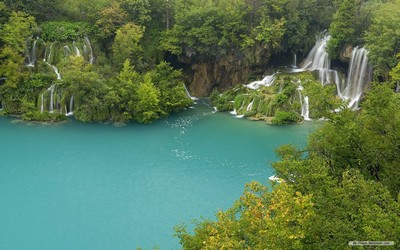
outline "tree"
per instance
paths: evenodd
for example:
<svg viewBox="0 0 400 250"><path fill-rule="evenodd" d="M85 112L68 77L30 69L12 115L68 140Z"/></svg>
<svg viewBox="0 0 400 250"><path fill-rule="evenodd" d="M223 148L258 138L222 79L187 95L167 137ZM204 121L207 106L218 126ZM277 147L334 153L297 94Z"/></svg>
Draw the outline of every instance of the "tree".
<svg viewBox="0 0 400 250"><path fill-rule="evenodd" d="M128 23L117 30L113 45L112 46L113 51L114 65L120 67L124 63L127 58L136 66L140 66L142 55L141 56L142 50L142 46L140 45L140 41L143 36L144 28L137 25L133 23Z"/></svg>
<svg viewBox="0 0 400 250"><path fill-rule="evenodd" d="M133 107L134 113L134 119L142 123L149 123L163 115L159 105L160 101L160 90L154 86L151 79L149 75L145 75L144 80L139 86L137 93L137 103L129 103L130 106Z"/></svg>
<svg viewBox="0 0 400 250"><path fill-rule="evenodd" d="M176 227L176 235L179 239L184 249L301 249L302 245L301 243L305 235L305 227L314 216L311 196L304 195L292 189L290 185L283 183L276 185L273 191L269 193L266 187L257 182L253 182L246 185L245 191L241 197L232 208L225 212L219 211L216 216L218 220L214 222L207 220L196 224L193 235L189 234L184 226Z"/></svg>
<svg viewBox="0 0 400 250"><path fill-rule="evenodd" d="M389 1L378 8L373 15L371 27L370 27L365 36L366 46L369 51L369 59L374 68L374 73L383 77L383 78L387 78L390 70L396 66L399 61L396 55L399 51L400 47L400 28L396 24L400 22L400 0L395 0L393 1Z"/></svg>
<svg viewBox="0 0 400 250"><path fill-rule="evenodd" d="M66 94L73 95L74 97L74 115L76 119L86 122L91 121L101 121L109 119L109 112L107 103L103 102L108 91L109 91L109 87L105 84L105 80L98 73L93 70L93 65L86 63L83 57L75 56L71 56L68 63L62 68L63 75L63 79L59 86L65 89L64 98Z"/></svg>
<svg viewBox="0 0 400 250"><path fill-rule="evenodd" d="M187 96L186 91L184 86L183 77L182 71L173 69L167 62L162 62L158 64L154 70L150 72L152 80L156 87L160 89L160 104L161 108L164 112L169 113L183 109L192 104L192 100Z"/></svg>
<svg viewBox="0 0 400 250"><path fill-rule="evenodd" d="M30 36L32 36L34 31L37 27L34 17L27 14L23 12L12 12L7 23L2 27L1 32L2 34L1 39L3 43L13 50L18 53L23 53L26 48L26 39Z"/></svg>
<svg viewBox="0 0 400 250"><path fill-rule="evenodd" d="M129 21L129 17L127 12L123 9L122 8L119 2L115 1L111 1L108 6L106 6L102 9L100 11L100 15L95 25L99 28L100 32L100 38L106 39L114 36L117 29L119 29L123 25Z"/></svg>
<svg viewBox="0 0 400 250"><path fill-rule="evenodd" d="M356 16L357 8L360 0L341 0L337 2L338 8L333 17L333 21L330 26L329 31L332 38L328 41L327 48L329 55L333 58L338 58L341 50L345 44L354 44L354 34L356 30Z"/></svg>

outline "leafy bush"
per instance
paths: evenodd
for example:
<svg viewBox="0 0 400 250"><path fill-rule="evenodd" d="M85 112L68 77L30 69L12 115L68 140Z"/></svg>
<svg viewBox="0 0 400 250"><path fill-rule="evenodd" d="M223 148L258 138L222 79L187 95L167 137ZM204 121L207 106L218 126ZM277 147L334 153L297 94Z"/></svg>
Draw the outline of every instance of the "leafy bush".
<svg viewBox="0 0 400 250"><path fill-rule="evenodd" d="M35 111L29 111L27 112L22 115L22 119L26 121L48 122L59 122L67 119L65 115L63 114L57 113L53 113L45 112L41 113L40 111L33 110Z"/></svg>
<svg viewBox="0 0 400 250"><path fill-rule="evenodd" d="M90 24L83 22L77 22L55 21L50 21L44 23L40 25L42 32L42 37L44 40L57 41L76 40L90 34L94 34L94 28Z"/></svg>
<svg viewBox="0 0 400 250"><path fill-rule="evenodd" d="M275 117L271 120L272 124L277 125L289 124L292 123L301 121L301 116L295 112L293 111L277 111Z"/></svg>

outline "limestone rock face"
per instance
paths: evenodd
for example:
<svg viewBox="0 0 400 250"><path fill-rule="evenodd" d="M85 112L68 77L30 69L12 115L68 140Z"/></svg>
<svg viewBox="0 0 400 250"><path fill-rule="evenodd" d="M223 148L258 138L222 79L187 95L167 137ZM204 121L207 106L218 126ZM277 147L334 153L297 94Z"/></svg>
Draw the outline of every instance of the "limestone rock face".
<svg viewBox="0 0 400 250"><path fill-rule="evenodd" d="M238 84L247 84L248 75L250 71L248 66L243 59L236 55L232 54L230 55L225 55L207 62L195 63L191 65L191 70L190 93L194 96L203 97L209 95L215 87L220 91L223 91Z"/></svg>
<svg viewBox="0 0 400 250"><path fill-rule="evenodd" d="M340 58L339 56L340 61L344 62L348 62L350 61L353 49L354 48L350 45L345 45L347 46L344 46L340 54Z"/></svg>

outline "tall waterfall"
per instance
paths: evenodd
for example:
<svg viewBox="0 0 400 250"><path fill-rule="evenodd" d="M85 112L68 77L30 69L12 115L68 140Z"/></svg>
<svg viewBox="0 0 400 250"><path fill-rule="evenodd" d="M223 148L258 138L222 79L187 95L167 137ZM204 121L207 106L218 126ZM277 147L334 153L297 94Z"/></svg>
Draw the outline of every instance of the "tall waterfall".
<svg viewBox="0 0 400 250"><path fill-rule="evenodd" d="M55 84L54 84L49 87L51 88L48 88L48 91L50 91L50 99L49 112L52 113L54 112L54 94Z"/></svg>
<svg viewBox="0 0 400 250"><path fill-rule="evenodd" d="M85 35L84 42L85 42L84 47L84 53L87 54L88 54L89 58L89 63L92 64L93 64L94 60L93 52L91 44L89 38L86 36Z"/></svg>
<svg viewBox="0 0 400 250"><path fill-rule="evenodd" d="M66 116L69 116L73 115L74 98L74 96L71 96L69 106L69 112L66 113Z"/></svg>
<svg viewBox="0 0 400 250"><path fill-rule="evenodd" d="M312 49L303 63L303 70L312 71L318 70L319 75L319 79L322 84L330 83L332 78L331 75L334 74L334 71L330 69L331 61L327 52L326 53L326 48L327 44L330 39L330 35L325 35L324 37L318 40Z"/></svg>
<svg viewBox="0 0 400 250"><path fill-rule="evenodd" d="M199 98L191 96L191 95L187 88L185 84L184 85L185 90L187 97L188 97L194 101L199 100Z"/></svg>
<svg viewBox="0 0 400 250"><path fill-rule="evenodd" d="M326 51L326 45L330 38L330 35L325 35L323 38L318 40L303 63L303 70L307 70L311 71L318 70L319 74L319 79L322 84L335 83L338 96L344 100L349 100L349 107L356 109L363 92L366 90L371 80L372 67L368 64L367 49L355 47L353 50L348 71L347 81L341 80L337 71L330 68L331 63L327 52Z"/></svg>
<svg viewBox="0 0 400 250"><path fill-rule="evenodd" d="M26 51L28 62L26 66L33 67L35 67L37 52L37 43L39 39L39 38L34 39L32 45L30 44L32 40L32 38L28 38L26 41L27 47L27 53Z"/></svg>
<svg viewBox="0 0 400 250"><path fill-rule="evenodd" d="M309 116L309 97L307 96L303 96L302 92L303 88L303 87L301 84L297 89L299 94L299 98L301 106L301 115L304 119L305 120L311 120Z"/></svg>
<svg viewBox="0 0 400 250"><path fill-rule="evenodd" d="M349 100L349 107L358 108L358 104L363 93L368 86L371 80L372 67L368 63L368 52L365 48L361 48L355 47L352 52L346 84L346 85L342 92L343 99Z"/></svg>

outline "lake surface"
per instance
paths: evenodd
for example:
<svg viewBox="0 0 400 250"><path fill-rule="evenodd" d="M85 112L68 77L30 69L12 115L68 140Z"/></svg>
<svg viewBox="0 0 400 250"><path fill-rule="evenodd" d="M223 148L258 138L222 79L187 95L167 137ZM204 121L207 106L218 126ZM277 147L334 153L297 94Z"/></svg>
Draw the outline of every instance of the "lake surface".
<svg viewBox="0 0 400 250"><path fill-rule="evenodd" d="M280 127L270 126L263 123L234 118L226 113L213 113L211 108L204 105L195 105L195 107L150 125L131 124L123 127L98 124L84 124L73 120L68 123L50 126L15 122L10 118L0 117L0 249L135 249L139 247L150 249L155 246L165 249L180 249L179 240L173 237L173 227L184 222L188 224L201 216L211 218L218 209L227 209L239 198L247 181L256 180L266 184L273 173L269 163L277 159L273 149L286 142L304 145L307 135L315 126L311 123Z"/></svg>

